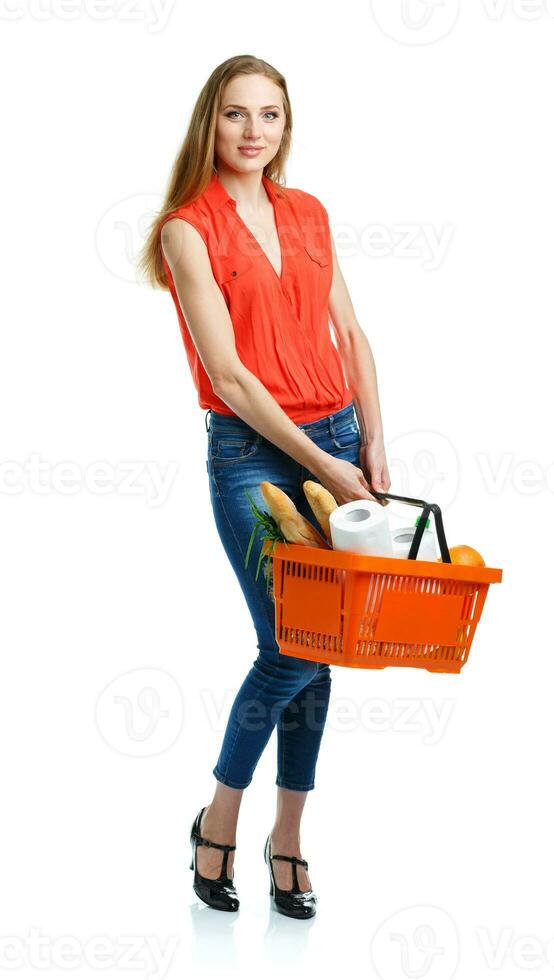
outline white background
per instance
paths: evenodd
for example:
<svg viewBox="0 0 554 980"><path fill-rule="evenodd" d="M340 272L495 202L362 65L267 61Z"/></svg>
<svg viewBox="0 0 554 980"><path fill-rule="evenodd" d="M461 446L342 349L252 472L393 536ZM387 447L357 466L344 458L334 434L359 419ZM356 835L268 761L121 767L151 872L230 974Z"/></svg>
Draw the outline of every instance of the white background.
<svg viewBox="0 0 554 980"><path fill-rule="evenodd" d="M307 976L328 968L335 976L465 978L551 976L554 970L552 903L552 449L551 376L553 195L552 114L554 3L509 0L329 2L165 4L14 0L0 5L3 98L1 427L3 663L0 706L4 798L1 811L1 966L16 977L118 977L249 976ZM234 871L242 906L236 916L213 911L195 899L189 867L189 825L213 793L215 764L230 703L258 651L249 613L213 525L205 466L206 435L170 296L136 281L134 263L153 209L158 208L196 96L216 64L241 52L263 57L286 75L295 117L287 184L316 194L328 209L343 272L376 360L392 491L434 499L443 508L448 544L471 543L505 576L490 592L468 662L458 677L397 668L369 672L335 667L328 723L302 826L302 845L319 902L317 916L304 924L270 911L263 843L272 825L275 793L275 731L243 798Z"/></svg>

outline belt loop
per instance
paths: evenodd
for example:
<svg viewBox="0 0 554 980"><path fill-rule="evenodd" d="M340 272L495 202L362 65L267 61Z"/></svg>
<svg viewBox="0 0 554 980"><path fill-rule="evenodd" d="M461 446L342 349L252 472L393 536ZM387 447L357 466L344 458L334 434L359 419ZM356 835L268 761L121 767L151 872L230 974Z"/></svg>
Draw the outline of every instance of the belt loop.
<svg viewBox="0 0 554 980"><path fill-rule="evenodd" d="M335 438L334 415L335 414L330 414L328 417L328 427L331 438Z"/></svg>
<svg viewBox="0 0 554 980"><path fill-rule="evenodd" d="M211 409L208 409L205 415L205 427L207 432L209 432L210 425L209 427L208 423L208 415L209 413L211 417ZM210 418L210 422L211 424L211 420Z"/></svg>

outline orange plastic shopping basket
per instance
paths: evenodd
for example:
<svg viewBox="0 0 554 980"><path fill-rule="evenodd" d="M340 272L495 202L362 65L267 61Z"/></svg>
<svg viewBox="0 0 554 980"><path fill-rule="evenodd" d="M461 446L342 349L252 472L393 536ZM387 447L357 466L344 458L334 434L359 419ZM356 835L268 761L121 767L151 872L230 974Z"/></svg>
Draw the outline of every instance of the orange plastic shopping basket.
<svg viewBox="0 0 554 980"><path fill-rule="evenodd" d="M434 672L458 673L467 660L490 583L502 581L502 570L498 568L452 564L446 541L440 507L422 500L371 490L372 496L405 502L423 508L407 559L369 556L352 552L309 547L281 542L273 543L273 592L275 603L275 635L281 654L347 667L382 668L388 666L421 667ZM434 515L442 562L420 560L416 558L429 512Z"/></svg>

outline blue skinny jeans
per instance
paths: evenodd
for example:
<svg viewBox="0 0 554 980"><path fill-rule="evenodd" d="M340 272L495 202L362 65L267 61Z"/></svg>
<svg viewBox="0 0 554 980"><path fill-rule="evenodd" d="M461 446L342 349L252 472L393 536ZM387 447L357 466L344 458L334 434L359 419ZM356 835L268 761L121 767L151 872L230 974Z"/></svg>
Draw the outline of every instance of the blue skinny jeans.
<svg viewBox="0 0 554 980"><path fill-rule="evenodd" d="M245 558L255 520L246 490L261 510L268 510L258 484L264 480L275 484L293 500L299 512L322 532L302 489L304 480L317 480L314 475L238 417L228 416L208 410L206 418L208 436L207 465L212 509L219 536L246 600L257 636L258 653L231 706L220 754L212 773L219 782L240 790L250 784L256 766L273 730L277 726L277 786L299 791L314 789L315 769L329 704L331 677L329 665L280 654L275 637L275 608L262 562L257 581L256 573L263 537L258 531L245 569ZM325 452L359 465L360 431L353 402L337 412L298 426Z"/></svg>

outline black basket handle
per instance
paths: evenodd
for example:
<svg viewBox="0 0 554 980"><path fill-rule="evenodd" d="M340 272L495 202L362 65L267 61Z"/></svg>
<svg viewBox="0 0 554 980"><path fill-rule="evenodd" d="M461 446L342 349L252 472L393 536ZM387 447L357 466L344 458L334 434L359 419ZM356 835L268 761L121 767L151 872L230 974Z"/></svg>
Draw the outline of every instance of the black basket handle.
<svg viewBox="0 0 554 980"><path fill-rule="evenodd" d="M420 499L407 497L375 490L370 487L370 493L378 500L386 498L403 502L423 508L422 514L418 523L407 558L416 559L428 516L431 510L434 514L437 537L443 562L452 563L446 540L440 507L434 503L430 503Z"/></svg>

